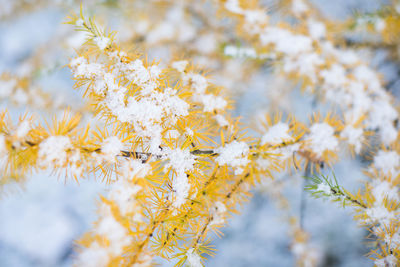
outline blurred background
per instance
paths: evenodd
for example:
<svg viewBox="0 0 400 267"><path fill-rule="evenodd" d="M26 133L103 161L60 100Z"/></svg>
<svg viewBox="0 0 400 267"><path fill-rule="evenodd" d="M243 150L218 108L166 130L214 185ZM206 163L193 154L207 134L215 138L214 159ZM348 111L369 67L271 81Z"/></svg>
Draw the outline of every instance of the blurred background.
<svg viewBox="0 0 400 267"><path fill-rule="evenodd" d="M99 20L118 32L117 39L135 49L148 53L150 58L168 60L175 57L182 56L193 59L196 63L207 66L214 83L225 86L231 98L235 101L234 115L241 116L243 122L250 123L262 111L279 110L296 114L298 118L306 120L311 112L328 110L330 105L317 103L312 96L300 92L297 85L274 73L268 63L260 63L245 57L219 59L227 45L236 45L234 26L230 20L213 15L218 12L206 1L117 1L83 1L83 7L88 14L96 14ZM222 237L213 239L217 254L206 262L206 266L295 266L295 258L290 248L291 240L287 214L282 212L272 190L281 183L285 185L283 192L291 204L289 213L300 218L303 227L310 235L310 244L317 255L321 266L374 266L366 257L368 244L365 238L369 234L353 222L350 209L344 209L335 204L314 199L303 191L304 181L300 175L282 174L274 182L266 181L253 190L254 196L241 208L242 213L230 219ZM73 112L86 109L79 93L74 90L70 72L65 66L85 39L82 33L73 31L71 26L62 24L69 13L79 11L78 1L0 0L0 72L27 80L27 86L14 98L7 94L4 83L0 82L0 100L1 110L8 109L14 120L26 112L34 112L39 117L50 118L69 106ZM74 241L87 230L96 218L96 203L100 194L107 190L107 184L94 178L81 179L79 183L44 172L30 174L22 184L7 183L1 190L0 205L0 266L71 266ZM344 21L358 12L373 12L389 2L375 0L313 0L313 4L326 16L339 21ZM341 184L350 190L358 188L365 178L362 171L366 164L363 158L352 158L344 153L339 163L334 166L335 173ZM398 65L390 59L385 51L360 49L359 53L367 57L391 85L390 89L396 96L398 91ZM276 1L262 1L272 14L278 16L281 11ZM172 263L160 261L163 266L172 266ZM162 8L156 10L151 6L159 4ZM88 116L85 121L93 123Z"/></svg>

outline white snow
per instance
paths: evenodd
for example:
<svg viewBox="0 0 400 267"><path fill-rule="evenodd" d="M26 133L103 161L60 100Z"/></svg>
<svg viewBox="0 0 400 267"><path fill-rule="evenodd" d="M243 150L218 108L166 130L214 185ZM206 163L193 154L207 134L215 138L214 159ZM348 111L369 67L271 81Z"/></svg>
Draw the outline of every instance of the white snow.
<svg viewBox="0 0 400 267"><path fill-rule="evenodd" d="M188 64L188 61L184 60L180 60L182 61L174 61L171 66L179 72L183 73L185 70Z"/></svg>
<svg viewBox="0 0 400 267"><path fill-rule="evenodd" d="M318 157L322 157L322 156L325 151L334 151L338 149L338 139L334 135L334 128L326 123L314 123L310 128L310 132L307 136L306 140L309 142L309 147Z"/></svg>
<svg viewBox="0 0 400 267"><path fill-rule="evenodd" d="M76 26L81 27L84 25L84 22L80 17L75 23Z"/></svg>
<svg viewBox="0 0 400 267"><path fill-rule="evenodd" d="M326 85L334 88L338 87L342 87L345 86L348 81L348 79L346 75L346 71L344 67L338 64L335 64L330 67L330 69L325 69L320 72L321 77L324 79Z"/></svg>
<svg viewBox="0 0 400 267"><path fill-rule="evenodd" d="M278 27L273 26L269 26L264 29L260 36L260 40L264 45L273 44L278 52L280 52L292 56L312 50L312 40L309 36L299 34L295 34L285 29Z"/></svg>
<svg viewBox="0 0 400 267"><path fill-rule="evenodd" d="M123 149L123 144L119 138L115 136L110 136L105 139L101 145L101 149L102 159L105 160L110 163L115 163L116 161L116 156L120 154L122 149Z"/></svg>
<svg viewBox="0 0 400 267"><path fill-rule="evenodd" d="M170 161L164 166L167 168L172 168L178 173L184 173L184 172L193 170L196 157L190 153L189 149L185 149L183 150L179 148L175 148L177 149L165 149L166 158Z"/></svg>
<svg viewBox="0 0 400 267"><path fill-rule="evenodd" d="M128 234L127 230L115 219L111 212L110 207L106 206L106 204L102 204L100 214L100 218L97 225L95 227L94 232L98 235L107 238L109 242L109 246L107 248L108 252L112 255L121 255L123 251L124 247L128 246L132 242L132 238Z"/></svg>
<svg viewBox="0 0 400 267"><path fill-rule="evenodd" d="M8 153L8 149L7 148L5 135L1 134L0 135L0 158L4 156Z"/></svg>
<svg viewBox="0 0 400 267"><path fill-rule="evenodd" d="M389 245L391 249L398 249L398 248L400 245L400 236L399 232L395 232L392 236L386 235L385 239L385 243Z"/></svg>
<svg viewBox="0 0 400 267"><path fill-rule="evenodd" d="M396 176L398 173L398 169L400 162L400 155L395 151L389 151L379 150L376 155L375 155L373 160L374 166L378 171L380 171L386 175L392 174L392 175Z"/></svg>
<svg viewBox="0 0 400 267"><path fill-rule="evenodd" d="M309 8L308 7L306 3L302 0L292 0L292 10L295 15L301 15L306 12L307 12Z"/></svg>
<svg viewBox="0 0 400 267"><path fill-rule="evenodd" d="M384 19L381 19L379 18L375 20L374 23L374 27L376 31L381 32L386 28L386 23Z"/></svg>
<svg viewBox="0 0 400 267"><path fill-rule="evenodd" d="M81 253L79 253L75 263L79 266L98 267L105 267L107 266L110 259L109 253L107 249L108 248L101 247L97 242L93 242L89 247L84 249Z"/></svg>
<svg viewBox="0 0 400 267"><path fill-rule="evenodd" d="M396 215L393 211L389 211L386 207L380 204L378 204L370 208L367 208L365 213L368 217L367 222L369 223L386 225L384 226L388 227L391 221L396 219Z"/></svg>
<svg viewBox="0 0 400 267"><path fill-rule="evenodd" d="M111 200L118 206L120 211L122 215L126 215L134 212L138 208L136 204L135 196L142 188L141 186L135 185L123 179L120 179L112 184L108 197Z"/></svg>
<svg viewBox="0 0 400 267"><path fill-rule="evenodd" d="M103 36L98 36L93 39L95 43L96 43L100 50L103 50L109 46L111 42L110 38Z"/></svg>
<svg viewBox="0 0 400 267"><path fill-rule="evenodd" d="M344 129L341 131L340 135L341 137L346 139L349 144L354 146L354 149L357 154L359 154L360 153L362 149L362 145L364 140L363 132L364 134L364 132L362 128L356 128L350 125L346 125Z"/></svg>
<svg viewBox="0 0 400 267"><path fill-rule="evenodd" d="M183 76L183 80L185 85L191 85L197 94L203 94L207 88L208 86L208 82L206 78L202 75L197 73L189 73Z"/></svg>
<svg viewBox="0 0 400 267"><path fill-rule="evenodd" d="M178 208L185 203L189 194L190 184L189 185L187 174L185 173L179 172L181 173L177 173L172 182L173 194L172 192L173 200L173 204L172 204L174 208Z"/></svg>
<svg viewBox="0 0 400 267"><path fill-rule="evenodd" d="M228 56L236 58L252 58L254 59L260 57L254 49L250 47L239 47L231 45L227 45L224 49L224 53L227 57Z"/></svg>
<svg viewBox="0 0 400 267"><path fill-rule="evenodd" d="M233 167L235 170L235 174L238 175L242 173L244 167L250 162L248 158L249 150L248 145L244 142L239 142L235 140L235 141L227 144L223 147L218 148L214 151L219 154L215 161L220 165L227 165Z"/></svg>
<svg viewBox="0 0 400 267"><path fill-rule="evenodd" d="M185 134L190 137L192 137L194 134L193 130L188 127L185 129Z"/></svg>
<svg viewBox="0 0 400 267"><path fill-rule="evenodd" d="M187 258L186 263L188 267L202 267L203 265L201 263L201 257L195 252L193 248L191 248L187 251L186 256Z"/></svg>
<svg viewBox="0 0 400 267"><path fill-rule="evenodd" d="M375 260L374 262L376 266L377 267L396 267L397 265L397 258L393 255L389 255L385 257L380 259Z"/></svg>
<svg viewBox="0 0 400 267"><path fill-rule="evenodd" d="M22 139L28 134L31 129L31 122L28 120L24 120L20 122L15 132L16 137L20 139Z"/></svg>
<svg viewBox="0 0 400 267"><path fill-rule="evenodd" d="M227 106L227 102L223 97L212 95L214 94L204 94L200 96L200 97L204 106L203 111L206 112L212 112L216 110L222 110Z"/></svg>
<svg viewBox="0 0 400 267"><path fill-rule="evenodd" d="M392 185L387 181L383 180L384 181L374 180L371 185L372 186L372 190L371 190L373 197L374 195L375 201L379 204L383 204L385 199L389 201L393 201L393 200L398 202L400 200L397 187L396 187Z"/></svg>
<svg viewBox="0 0 400 267"><path fill-rule="evenodd" d="M324 23L311 19L310 18L307 22L309 34L314 39L320 40L319 39L325 38L326 34L326 28Z"/></svg>
<svg viewBox="0 0 400 267"><path fill-rule="evenodd" d="M229 126L229 123L223 115L218 114L214 116L215 119L219 125L220 126L222 127Z"/></svg>
<svg viewBox="0 0 400 267"><path fill-rule="evenodd" d="M0 98L5 98L9 97L12 93L14 89L17 84L17 81L14 79L10 79L12 80L0 80Z"/></svg>
<svg viewBox="0 0 400 267"><path fill-rule="evenodd" d="M289 125L287 123L279 122L276 124L271 126L268 130L262 137L261 141L261 145L269 144L272 145L280 144L281 143L291 141L293 140L293 137L288 134L289 129Z"/></svg>
<svg viewBox="0 0 400 267"><path fill-rule="evenodd" d="M50 136L39 144L38 157L39 165L43 167L57 167L55 166L61 167L65 165L68 159L67 151L72 148L72 144L69 137L65 136Z"/></svg>
<svg viewBox="0 0 400 267"><path fill-rule="evenodd" d="M188 149L183 150L178 148L174 149L168 149L166 152L166 156L169 161L165 166L166 169L171 168L175 170L176 175L173 179L172 183L173 193L173 199L174 197L173 206L176 208L178 208L185 203L188 196L190 185L188 181L188 177L186 173L194 169L195 160L195 156L192 155Z"/></svg>
<svg viewBox="0 0 400 267"><path fill-rule="evenodd" d="M316 191L320 191L325 194L330 195L332 194L331 187L327 184L323 182L319 184L318 185L318 186L316 190Z"/></svg>

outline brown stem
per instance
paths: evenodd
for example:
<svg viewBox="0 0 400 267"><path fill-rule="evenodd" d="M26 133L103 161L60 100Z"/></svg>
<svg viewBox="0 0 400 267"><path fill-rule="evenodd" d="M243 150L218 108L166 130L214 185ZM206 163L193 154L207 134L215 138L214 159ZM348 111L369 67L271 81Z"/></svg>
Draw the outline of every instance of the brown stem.
<svg viewBox="0 0 400 267"><path fill-rule="evenodd" d="M166 214L170 209L170 205L168 205L161 213L152 223L151 229L146 235L146 237L144 241L139 244L137 252L136 252L134 258L133 256L132 262L129 262L129 266L133 265L137 260L144 247L148 244L149 240L153 237L155 231L159 224L163 223L162 217L166 215Z"/></svg>
<svg viewBox="0 0 400 267"><path fill-rule="evenodd" d="M144 152L130 151L121 150L120 152L120 156L127 157L132 157L140 159L146 161L151 157L156 157L157 159L161 159L163 155L156 155L148 152ZM193 155L202 156L200 155L211 156L215 156L219 154L213 151L215 150L203 150L197 149L190 152ZM101 152L101 148L92 149L84 147L80 149L86 152L94 152L99 153ZM36 143L29 141L24 141L27 145L32 147L38 145L38 143Z"/></svg>
<svg viewBox="0 0 400 267"><path fill-rule="evenodd" d="M230 192L226 195L226 199L227 198L229 199L233 193L237 192L236 191L239 187L246 179L247 178L250 176L250 173L247 173L244 177L239 180L232 188Z"/></svg>
<svg viewBox="0 0 400 267"><path fill-rule="evenodd" d="M205 224L199 234L193 246L191 247L195 248L197 247L202 237L205 233L213 218L212 214L207 220ZM230 191L225 197L228 199L235 193L240 186L250 175L250 173L248 173L243 177L236 183L234 185Z"/></svg>
<svg viewBox="0 0 400 267"><path fill-rule="evenodd" d="M193 246L191 247L195 248L197 247L200 242L200 241L202 237L205 233L209 225L213 219L213 216L210 216L207 220L206 224L204 225L202 229L198 235L198 236Z"/></svg>
<svg viewBox="0 0 400 267"><path fill-rule="evenodd" d="M332 193L335 195L339 195L345 197L345 199L365 209L369 208L367 206L356 199L354 199L348 195L340 191L334 190L336 189L331 188Z"/></svg>

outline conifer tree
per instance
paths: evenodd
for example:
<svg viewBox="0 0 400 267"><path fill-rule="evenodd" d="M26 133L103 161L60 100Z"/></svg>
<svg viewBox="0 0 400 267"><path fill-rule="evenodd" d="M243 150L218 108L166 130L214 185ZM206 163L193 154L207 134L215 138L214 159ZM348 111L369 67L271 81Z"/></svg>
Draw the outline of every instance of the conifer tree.
<svg viewBox="0 0 400 267"><path fill-rule="evenodd" d="M400 154L398 126L398 106L395 98L385 87L383 78L360 54L360 49L386 49L397 61L399 35L400 9L396 1L374 13L365 14L357 13L347 21L338 23L325 17L307 0L280 0L275 10L256 1L229 0L209 1L120 1L107 1L99 10L119 9L130 24L112 30L92 16L85 15L86 9L95 9L89 1L67 17L66 23L70 29L65 36L79 34L85 38L74 49L65 67L70 70L74 88L82 97L84 104L78 107L70 103L55 103L51 95L35 85L35 73L47 64L46 55L58 51L44 48L31 56L30 61L33 71L20 75L8 72L0 75L0 97L10 105L29 106L30 110L15 121L7 110L0 112L0 155L2 159L0 185L13 182L21 183L34 172L50 170L59 176L78 181L91 177L106 181L108 189L97 204L98 217L90 231L77 240L75 266L153 266L160 257L181 266L204 266L208 256L215 254L211 241L212 232L221 236L224 227L243 203L251 197L251 190L266 182L283 211L289 214L289 203L274 179L278 173L300 173L307 182L305 188L314 197L333 201L352 211L356 222L368 230L374 242L368 257L374 261L375 266L398 266L400 258L399 208ZM267 64L275 75L300 86L304 94L313 95L316 102L324 103L330 109L315 111L306 122L298 118L302 114L288 114L286 110L270 109L248 122L232 115L235 95L229 87L237 83L247 84L246 76L262 71ZM334 174L335 165L347 151L355 157L369 158L370 164L364 171L368 178L357 191L345 189ZM309 244L310 237L297 218L287 215L291 228L291 248L298 266L318 266L318 258ZM0 16L6 20L13 11L23 14L38 7L52 5L52 1L14 1ZM166 48L170 57L151 60L147 55L148 50ZM346 33L355 33L363 31L374 36L376 40L348 40ZM62 111L63 115L47 120L41 117L39 111ZM61 34L52 47L61 47L66 38ZM232 59L245 59L239 68L232 63ZM285 91L277 93L277 99L283 101ZM152 17L145 10L152 10L157 16ZM332 174L325 175L323 169L329 169ZM218 16L210 16L209 10L213 10ZM79 8L72 0L72 8Z"/></svg>

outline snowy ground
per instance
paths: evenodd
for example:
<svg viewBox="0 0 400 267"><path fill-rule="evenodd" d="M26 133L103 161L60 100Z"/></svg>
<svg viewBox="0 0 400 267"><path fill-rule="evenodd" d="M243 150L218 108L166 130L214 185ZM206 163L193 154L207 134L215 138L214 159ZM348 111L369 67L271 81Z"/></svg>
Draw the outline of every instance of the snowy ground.
<svg viewBox="0 0 400 267"><path fill-rule="evenodd" d="M89 228L91 223L95 218L95 205L98 194L104 191L104 184L90 180L82 181L79 185L72 181L57 180L54 176L44 173L39 173L32 176L23 187L10 186L8 193L1 198L0 205L0 266L70 266L73 241ZM207 262L207 266L294 266L294 259L289 250L288 226L282 213L277 209L275 201L260 189L254 191L255 196L243 208L242 214L233 218L228 227L224 229L224 237L213 242L218 250L218 254ZM365 231L357 227L351 219L350 212L334 204L313 199L307 196L305 201L304 228L311 233L311 239L316 248L322 252L321 266L373 266L364 256L367 250L365 243ZM34 48L48 40L64 17L60 10L40 10L22 19L0 23L0 71L15 67L20 60L33 51ZM337 18L343 18L355 9L373 10L384 1L346 0L335 1L327 0L314 0L316 4L330 16ZM360 171L361 166L358 160L345 160L334 168L341 183L349 189L356 188L363 177ZM254 103L260 96L260 82L253 81L254 87L243 95L234 114L250 116L254 108ZM72 83L68 80L69 74L63 70L51 77L47 84L48 88L55 85L68 91ZM295 181L290 189L285 193L294 204L299 202L303 185L301 177L290 177ZM309 106L310 98L301 97L302 101L297 102L299 110L304 106ZM300 207L293 204L292 214L299 215ZM66 95L72 99L74 95L66 91Z"/></svg>

